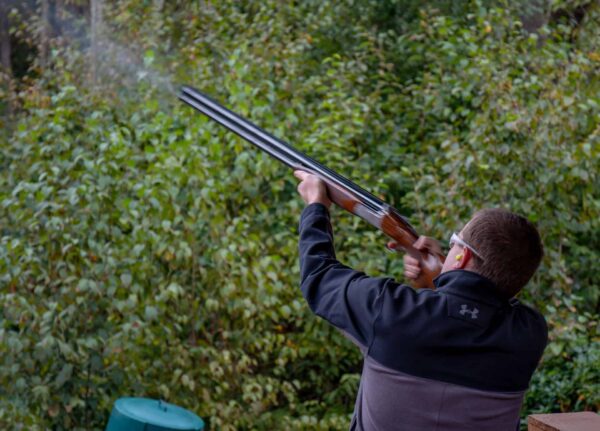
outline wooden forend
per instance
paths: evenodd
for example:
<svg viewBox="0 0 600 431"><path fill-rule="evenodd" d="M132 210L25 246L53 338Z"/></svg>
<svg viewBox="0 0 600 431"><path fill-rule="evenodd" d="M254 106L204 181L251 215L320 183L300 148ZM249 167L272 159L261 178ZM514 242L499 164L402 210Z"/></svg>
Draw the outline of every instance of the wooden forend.
<svg viewBox="0 0 600 431"><path fill-rule="evenodd" d="M575 413L543 414L530 415L528 418L528 431L600 431L600 415L592 412L579 412Z"/></svg>

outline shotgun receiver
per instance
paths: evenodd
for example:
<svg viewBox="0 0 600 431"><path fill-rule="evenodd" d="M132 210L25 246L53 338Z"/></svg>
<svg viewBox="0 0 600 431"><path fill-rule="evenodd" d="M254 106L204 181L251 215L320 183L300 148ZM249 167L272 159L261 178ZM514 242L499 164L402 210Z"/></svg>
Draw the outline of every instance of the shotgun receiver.
<svg viewBox="0 0 600 431"><path fill-rule="evenodd" d="M295 170L302 170L317 176L326 184L329 197L333 203L353 214L360 217L387 235L398 243L401 248L428 267L434 266L431 260L434 256L417 250L413 246L419 235L407 220L399 211L341 175L318 162L221 105L208 96L189 86L183 86L178 96L181 100L218 123L222 125L281 162Z"/></svg>

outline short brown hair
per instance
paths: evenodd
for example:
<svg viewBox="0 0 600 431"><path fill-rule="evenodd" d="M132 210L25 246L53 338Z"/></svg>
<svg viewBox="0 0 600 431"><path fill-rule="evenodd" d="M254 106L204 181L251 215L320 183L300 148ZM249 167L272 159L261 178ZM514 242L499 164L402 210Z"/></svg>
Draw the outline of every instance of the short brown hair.
<svg viewBox="0 0 600 431"><path fill-rule="evenodd" d="M493 281L501 293L508 298L513 297L526 285L537 269L543 256L543 248L540 236L535 226L524 217L503 209L485 209L477 212L463 230L462 235L464 241L473 247L482 256L483 260L474 255L474 268L477 272Z"/></svg>

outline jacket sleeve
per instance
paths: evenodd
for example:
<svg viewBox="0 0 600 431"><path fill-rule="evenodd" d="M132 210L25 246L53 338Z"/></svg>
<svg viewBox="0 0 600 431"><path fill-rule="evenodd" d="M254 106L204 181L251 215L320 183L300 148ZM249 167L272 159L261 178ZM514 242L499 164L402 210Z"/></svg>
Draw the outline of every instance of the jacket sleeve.
<svg viewBox="0 0 600 431"><path fill-rule="evenodd" d="M345 266L336 260L333 242L333 234L327 208L320 204L311 204L305 208L301 216L299 232L300 236L299 246L301 283L301 290L311 309L315 314L323 318L339 329L364 348L369 349L374 337L374 325L381 311L386 284L392 280L368 277L363 273Z"/></svg>

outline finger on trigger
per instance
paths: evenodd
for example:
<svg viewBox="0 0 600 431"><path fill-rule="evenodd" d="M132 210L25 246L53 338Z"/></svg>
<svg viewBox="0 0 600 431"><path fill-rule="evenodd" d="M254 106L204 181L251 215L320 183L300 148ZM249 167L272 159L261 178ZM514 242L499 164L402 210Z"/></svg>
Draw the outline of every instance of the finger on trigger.
<svg viewBox="0 0 600 431"><path fill-rule="evenodd" d="M413 245L413 247L417 249L417 250L424 251L428 249L428 238L424 236L420 236L417 240Z"/></svg>

